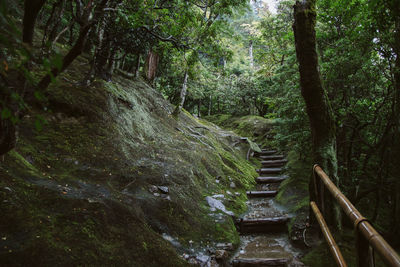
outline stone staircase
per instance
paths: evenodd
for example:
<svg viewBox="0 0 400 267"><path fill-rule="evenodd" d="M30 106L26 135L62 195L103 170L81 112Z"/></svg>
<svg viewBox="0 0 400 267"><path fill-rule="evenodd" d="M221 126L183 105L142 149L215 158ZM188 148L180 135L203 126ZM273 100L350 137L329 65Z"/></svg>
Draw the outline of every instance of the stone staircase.
<svg viewBox="0 0 400 267"><path fill-rule="evenodd" d="M259 267L266 266L304 266L296 258L298 252L291 245L288 239L287 228L287 224L290 218L286 211L277 204L272 198L278 193L280 183L288 177L282 174L283 168L287 161L284 155L279 155L277 150L263 150L259 153L254 154L261 160L262 165L261 169L258 169L259 177L256 178L257 185L255 189L246 193L249 199L248 206L249 208L247 213L236 222L241 236L241 245L238 252L234 257L231 263L233 267L246 267L255 266Z"/></svg>

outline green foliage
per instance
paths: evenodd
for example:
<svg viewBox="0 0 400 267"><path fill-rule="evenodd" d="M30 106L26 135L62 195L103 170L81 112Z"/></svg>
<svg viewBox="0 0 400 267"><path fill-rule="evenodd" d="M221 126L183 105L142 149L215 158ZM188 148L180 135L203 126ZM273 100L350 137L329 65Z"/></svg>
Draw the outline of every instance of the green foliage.
<svg viewBox="0 0 400 267"><path fill-rule="evenodd" d="M109 81L122 79L112 73L116 67L128 74L136 71L144 73L149 64L149 54L157 55L157 74L153 84L172 104L178 104L185 72L189 73L188 94L184 109L199 116L210 115L206 118L224 127L230 128L264 146L280 147L296 159L289 159L288 170L293 178L282 184L282 193L277 197L282 201L298 201L294 209L303 210L307 201L307 184L311 153L309 124L300 90L292 27L292 12L293 0L278 0L276 14L271 13L261 1L249 3L242 0L200 1L109 0L104 10L96 10L101 1L47 1L37 18L33 47L22 43L21 23L24 13L22 1L2 0L0 4L0 60L1 120L19 124L25 114L30 122L22 132L30 131L38 135L36 144L44 152L47 148L45 143L52 139L60 140L56 146L61 152L88 160L94 155L108 162L114 162L106 154L98 151L99 144L105 141L104 135L114 129L101 129L97 141L87 138L86 131L97 129L92 123L81 126L59 126L67 135L64 139L46 123L57 110L68 107L66 113L70 116L98 119L110 103L104 101L110 96L136 113L124 114L112 103L109 112L116 118L137 123L126 132L129 144L155 143L148 136L159 132L158 126L139 99L152 99L138 88L134 90L135 98ZM341 189L381 231L399 233L399 162L400 67L399 6L396 0L375 1L355 0L319 0L317 4L316 34L318 45L320 74L332 106L337 124L337 152ZM211 142L203 145L212 147L215 151L214 157L224 174L237 175L233 179L244 188L251 185L245 177L254 175L254 171L226 149ZM62 70L64 57L78 40L84 17L80 5L94 8L88 18L101 14L97 19L91 22L86 46L81 48L87 61L73 63L57 84L54 73ZM115 257L113 244L102 245L101 238L96 237L95 230L101 229L99 221L85 221L81 231L85 238L94 240L105 254ZM23 158L22 154L37 154L37 148L23 140L21 151L9 153L12 159L28 170L29 175L40 175L39 169ZM214 179L216 166L203 161L199 166L201 179L195 182L196 187L204 186ZM216 224L214 234L238 242L230 220L228 226ZM35 85L46 73L54 83L46 92L36 90ZM134 243L149 254L157 250L152 243L144 239ZM166 220L177 214L189 214L170 206L163 215ZM177 134L187 142L197 141L199 137L187 131ZM48 233L49 238L62 252L68 252L69 245L53 240L54 233ZM38 164L45 169L46 161L57 162L56 156L38 157ZM244 198L231 202L231 209L242 212ZM61 179L72 176L76 169L66 170L60 163ZM28 190L21 191L32 199L42 193ZM83 153L87 144L95 150L90 156ZM177 232L181 225L175 220L170 223ZM302 193L290 199L296 186ZM191 121L187 113L183 111L185 122ZM106 68L107 76L98 75ZM98 88L103 88L102 94L95 93ZM82 82L93 86L80 87ZM189 230L188 222L181 227ZM179 123L172 119L167 124ZM58 4L62 2L67 4L62 8ZM144 229L153 237L153 231ZM154 237L158 244L163 244L158 238ZM268 138L275 133L274 141ZM149 106L153 103L148 100L145 105ZM98 77L108 81L98 81ZM91 101L96 104L86 106Z"/></svg>

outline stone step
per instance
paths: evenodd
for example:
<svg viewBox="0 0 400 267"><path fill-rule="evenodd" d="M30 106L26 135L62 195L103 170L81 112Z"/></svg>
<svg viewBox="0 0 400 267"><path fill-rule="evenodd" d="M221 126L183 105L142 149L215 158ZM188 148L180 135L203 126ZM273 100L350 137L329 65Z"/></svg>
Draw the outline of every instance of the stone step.
<svg viewBox="0 0 400 267"><path fill-rule="evenodd" d="M259 233L280 232L287 231L287 223L290 219L289 217L285 216L281 217L265 218L259 218L249 219L243 218L239 219L236 223L238 227L241 234L255 233Z"/></svg>
<svg viewBox="0 0 400 267"><path fill-rule="evenodd" d="M274 197L277 193L277 191L248 191L246 192L248 197Z"/></svg>
<svg viewBox="0 0 400 267"><path fill-rule="evenodd" d="M276 151L278 150L267 150L263 149L263 150L260 151L262 152L255 152L256 155L263 156L272 155L278 152Z"/></svg>
<svg viewBox="0 0 400 267"><path fill-rule="evenodd" d="M263 160L280 160L284 159L285 156L283 155L265 155L263 156L263 155L258 157Z"/></svg>
<svg viewBox="0 0 400 267"><path fill-rule="evenodd" d="M264 148L260 150L263 151L269 151L273 150L276 151L276 149L268 149ZM260 145L259 144L259 146L260 146Z"/></svg>
<svg viewBox="0 0 400 267"><path fill-rule="evenodd" d="M286 159L281 159L283 160L273 160L261 161L262 167L279 167L284 165L288 162L287 161Z"/></svg>
<svg viewBox="0 0 400 267"><path fill-rule="evenodd" d="M273 266L284 267L288 265L289 259L283 258L237 258L232 261L232 266L235 267L262 267Z"/></svg>
<svg viewBox="0 0 400 267"><path fill-rule="evenodd" d="M268 177L270 176L265 177L261 176L256 178L256 182L259 184L275 183L279 183L283 181L289 177L286 176L281 176L273 177L275 176Z"/></svg>
<svg viewBox="0 0 400 267"><path fill-rule="evenodd" d="M257 172L260 174L278 174L282 172L282 168L262 168L257 170Z"/></svg>

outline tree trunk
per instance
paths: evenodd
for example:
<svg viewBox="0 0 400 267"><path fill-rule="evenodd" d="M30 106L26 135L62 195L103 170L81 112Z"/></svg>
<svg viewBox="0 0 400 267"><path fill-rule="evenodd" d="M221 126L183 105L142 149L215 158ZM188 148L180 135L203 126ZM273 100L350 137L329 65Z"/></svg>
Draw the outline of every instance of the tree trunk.
<svg viewBox="0 0 400 267"><path fill-rule="evenodd" d="M210 94L209 99L208 112L208 116L212 115L211 114L212 108L212 97Z"/></svg>
<svg viewBox="0 0 400 267"><path fill-rule="evenodd" d="M14 148L16 143L16 130L15 125L9 118L7 119L0 118L0 154L1 156L5 154ZM1 109L0 112L2 111Z"/></svg>
<svg viewBox="0 0 400 267"><path fill-rule="evenodd" d="M109 81L113 78L112 77L115 67L115 58L117 54L117 53L116 49L113 49L110 54L108 61L107 69L106 72L108 81Z"/></svg>
<svg viewBox="0 0 400 267"><path fill-rule="evenodd" d="M188 73L187 69L184 74L184 82L183 80L182 88L180 94L180 99L179 103L174 112L175 115L178 115L182 109L184 105L187 92Z"/></svg>
<svg viewBox="0 0 400 267"><path fill-rule="evenodd" d="M56 1L52 6L52 9L50 13L50 15L47 20L44 27L43 32L42 47L44 48L45 46L48 34L48 33L50 26L54 19L54 15L58 5L59 5L60 1Z"/></svg>
<svg viewBox="0 0 400 267"><path fill-rule="evenodd" d="M23 28L23 42L32 45L33 41L34 31L37 15L38 16L39 12L43 6L45 4L46 0L25 0L24 3L24 7Z"/></svg>
<svg viewBox="0 0 400 267"><path fill-rule="evenodd" d="M400 231L399 222L400 224L400 184L398 181L397 184L395 188L394 189L394 196L393 215L393 219L392 230L395 234L396 237L397 236L396 233L399 233Z"/></svg>
<svg viewBox="0 0 400 267"><path fill-rule="evenodd" d="M74 30L75 21L76 20L72 19L71 25L69 33L69 37L68 44L71 45L73 44ZM74 14L74 9L73 4L72 2L74 1L71 1L69 2L70 6L71 14Z"/></svg>
<svg viewBox="0 0 400 267"><path fill-rule="evenodd" d="M55 68L53 68L51 72L53 77L55 78L60 73L66 69L73 61L77 57L82 53L84 45L85 44L87 35L91 27L90 25L87 25L81 29L78 39L74 45L63 59L62 65L61 69ZM52 75L48 74L44 77L43 77L41 81L39 82L38 87L41 90L45 90L49 85L51 81L51 76Z"/></svg>
<svg viewBox="0 0 400 267"><path fill-rule="evenodd" d="M124 70L125 70L125 66L127 55L127 53L124 53L124 54L120 61L118 61L118 63L116 67L119 69Z"/></svg>
<svg viewBox="0 0 400 267"><path fill-rule="evenodd" d="M159 56L154 52L150 50L147 56L145 66L146 66L145 70L145 74L148 81L153 82L156 76L157 66L158 66Z"/></svg>
<svg viewBox="0 0 400 267"><path fill-rule="evenodd" d="M94 11L94 16L95 17L91 18L93 14L88 10L84 19L86 21L80 29L78 38L74 45L64 57L63 59L61 68L54 68L51 70L51 74L48 74L43 77L37 86L39 90L45 90L49 85L51 81L52 77L54 78L58 76L62 72L81 54L84 48L89 33L92 28L96 23L101 16L103 16L104 12L103 10L109 0L102 0L98 5Z"/></svg>
<svg viewBox="0 0 400 267"><path fill-rule="evenodd" d="M400 17L399 19L400 13L400 7L398 6L392 11L396 19L395 20L394 42L393 49L396 55L396 58L394 70L394 83L396 99L396 117L397 115L396 122L396 126L399 127L400 125Z"/></svg>
<svg viewBox="0 0 400 267"><path fill-rule="evenodd" d="M294 8L294 21L293 28L295 39L296 53L299 65L301 92L306 104L306 108L310 123L312 136L312 146L314 163L320 165L336 185L338 184L336 150L335 127L332 110L326 93L322 86L318 69L318 59L316 51L316 35L315 31L316 15L315 4L317 0L307 0L302 2L296 1ZM337 229L341 229L340 211L327 191L324 197L324 204L321 208L327 223ZM314 189L313 179L311 179L310 186L310 200L317 200Z"/></svg>
<svg viewBox="0 0 400 267"><path fill-rule="evenodd" d="M199 119L201 116L201 101L202 103L201 99L198 99L198 104L197 102L198 109L197 107L198 113L198 115L197 113Z"/></svg>
<svg viewBox="0 0 400 267"><path fill-rule="evenodd" d="M139 52L137 55L135 67L136 67L135 72L135 76L137 79L140 75L140 66L141 56Z"/></svg>
<svg viewBox="0 0 400 267"><path fill-rule="evenodd" d="M60 3L60 7L58 12L56 16L56 20L54 23L54 25L49 34L49 42L53 42L55 39L57 35L58 29L62 19L64 11L65 11L65 0L62 0Z"/></svg>
<svg viewBox="0 0 400 267"><path fill-rule="evenodd" d="M65 0L58 0L58 1L54 3L52 9L51 14L48 19L44 28L44 30L42 42L42 49L43 55L50 53L53 43L57 36L57 32L62 19L65 7ZM46 44L48 45L46 48Z"/></svg>
<svg viewBox="0 0 400 267"><path fill-rule="evenodd" d="M252 68L254 67L254 63L253 50L253 42L254 41L250 40L249 47L249 53L250 63L250 67Z"/></svg>

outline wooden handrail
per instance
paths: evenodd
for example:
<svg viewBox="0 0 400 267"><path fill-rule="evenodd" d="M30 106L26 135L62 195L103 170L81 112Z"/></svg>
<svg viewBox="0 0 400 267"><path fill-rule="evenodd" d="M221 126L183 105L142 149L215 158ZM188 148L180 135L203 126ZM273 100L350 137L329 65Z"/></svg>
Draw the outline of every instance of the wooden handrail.
<svg viewBox="0 0 400 267"><path fill-rule="evenodd" d="M357 238L358 267L368 267L373 259L371 259L370 246L380 255L382 259L388 266L395 267L400 267L400 257L396 252L371 225L366 218L361 215L361 214L339 189L334 184L320 166L314 164L313 172L318 175L319 178L341 207L352 223L356 232ZM316 186L317 201L319 199L323 201L323 192L317 192L323 189ZM322 211L324 211L323 202L322 204Z"/></svg>
<svg viewBox="0 0 400 267"><path fill-rule="evenodd" d="M343 267L347 267L347 265L341 253L339 248L336 243L318 207L314 201L311 201L310 204L313 211L320 226L326 240L328 244L332 254L338 266Z"/></svg>

